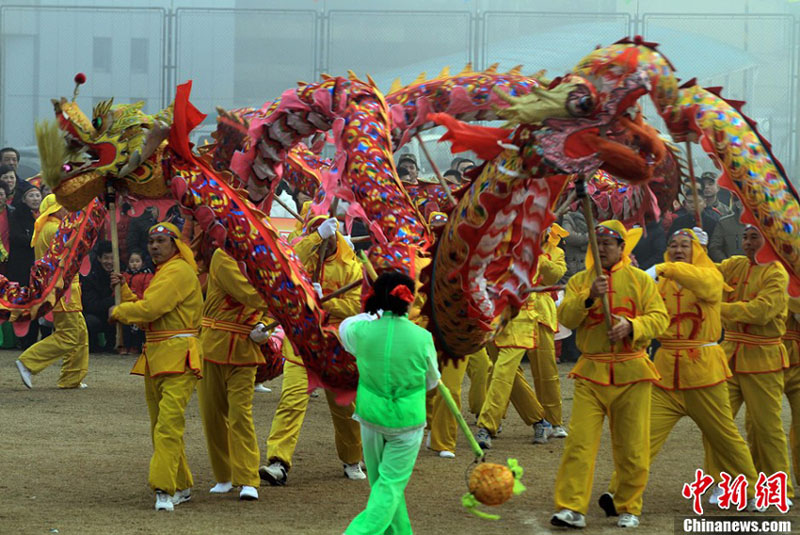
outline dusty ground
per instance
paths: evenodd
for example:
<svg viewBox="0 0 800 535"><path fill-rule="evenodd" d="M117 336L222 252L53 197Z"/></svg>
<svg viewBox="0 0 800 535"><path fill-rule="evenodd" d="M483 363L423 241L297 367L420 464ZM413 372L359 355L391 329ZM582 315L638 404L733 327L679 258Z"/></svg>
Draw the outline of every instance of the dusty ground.
<svg viewBox="0 0 800 535"><path fill-rule="evenodd" d="M261 487L259 502L239 502L235 493L214 497L207 492L213 483L195 396L187 412L186 445L196 484L191 502L179 506L174 514L156 513L146 479L151 447L141 378L127 375L134 358L108 355L92 356L86 391L60 391L55 386L59 366L53 366L34 378L34 390L25 390L12 363L18 352L0 351L0 427L2 435L0 454L0 534L98 534L157 533L191 534L208 533L340 534L351 518L366 504L368 484L345 480L333 447L332 428L324 397L312 399L286 488ZM406 493L415 532L421 534L524 534L549 533L554 479L564 442L558 439L540 447L531 444L532 432L511 412L489 458L500 463L510 456L517 457L525 470L526 493L495 509L503 518L497 522L482 521L464 512L460 503L471 458L465 439L460 438L456 460L444 460L423 449ZM683 484L702 463L701 436L690 420L684 419L676 428L652 468L640 533L673 533L674 517L690 513L690 504L679 495ZM619 533L612 519L606 519L595 503L612 471L609 439L606 431L600 451L587 533ZM255 417L262 453L273 413L279 397L280 380L276 380L271 394L256 394ZM563 379L570 365L561 365L565 417L570 418L572 382ZM797 530L800 521L792 515Z"/></svg>

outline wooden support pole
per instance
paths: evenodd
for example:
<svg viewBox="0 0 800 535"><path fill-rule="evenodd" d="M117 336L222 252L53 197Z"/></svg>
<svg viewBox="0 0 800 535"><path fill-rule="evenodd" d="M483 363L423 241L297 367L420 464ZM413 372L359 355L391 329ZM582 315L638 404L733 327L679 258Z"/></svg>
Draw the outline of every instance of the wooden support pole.
<svg viewBox="0 0 800 535"><path fill-rule="evenodd" d="M687 140L686 145L688 167L693 198L696 222L697 226L702 229L703 228L702 219L699 203L699 196L694 170L691 149L691 142Z"/></svg>
<svg viewBox="0 0 800 535"><path fill-rule="evenodd" d="M457 205L457 201L451 192L450 186L449 186L440 172L436 164L430 155L425 144L418 134L414 137L418 142L426 158L430 164L440 184L444 190L447 197L454 207Z"/></svg>
<svg viewBox="0 0 800 535"><path fill-rule="evenodd" d="M603 276L603 268L600 262L595 223L590 200L586 194L584 180L582 177L577 180L575 189L577 198L581 200L588 231L590 248L593 256L595 273L598 278ZM604 293L602 300L604 315L607 327L610 331L613 325L613 322L608 295Z"/></svg>
<svg viewBox="0 0 800 535"><path fill-rule="evenodd" d="M121 274L119 242L117 223L117 212L116 191L110 183L106 193L106 202L109 213L110 229L113 259L113 269L114 273ZM116 346L119 347L123 344L122 335L122 328L121 324L117 322L116 327ZM114 295L115 307L121 303L121 285L117 284L114 288Z"/></svg>

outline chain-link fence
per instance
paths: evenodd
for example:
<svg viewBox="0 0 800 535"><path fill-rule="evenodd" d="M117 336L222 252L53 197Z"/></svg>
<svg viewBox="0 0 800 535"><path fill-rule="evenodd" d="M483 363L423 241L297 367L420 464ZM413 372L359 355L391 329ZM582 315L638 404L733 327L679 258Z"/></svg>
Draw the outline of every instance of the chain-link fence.
<svg viewBox="0 0 800 535"><path fill-rule="evenodd" d="M648 39L662 43L661 50L671 61L684 79L697 78L699 84L705 87L722 86L724 98L747 101L743 111L758 123L759 130L772 144L775 155L793 175L797 140L795 136L796 95L795 78L795 51L797 47L794 18L790 15L728 14L645 14L642 18L643 33ZM701 158L699 164L709 169L714 166Z"/></svg>
<svg viewBox="0 0 800 535"><path fill-rule="evenodd" d="M0 11L0 136L4 143L24 148L35 145L33 126L37 118L52 117L52 98L71 97L74 85L73 78L78 71L87 74L88 83L82 87L77 101L83 110L90 110L96 102L113 96L116 102L144 101L147 109L156 108L162 104L165 38L165 10L156 8L66 7L29 7L1 6Z"/></svg>
<svg viewBox="0 0 800 535"><path fill-rule="evenodd" d="M452 66L457 71L472 59L472 45L475 40L470 12L428 12L378 11L371 12L335 10L329 13L325 68L331 75L346 75L348 70L353 70L360 78L370 74L381 89L387 91L393 80L399 78L405 84L411 83L420 73L426 72L429 77L436 76L444 66Z"/></svg>
<svg viewBox="0 0 800 535"><path fill-rule="evenodd" d="M175 70L175 83L181 83L189 79L193 79L192 101L199 109L213 116L215 107L231 108L249 106L259 107L269 100L277 98L284 90L295 86L298 80L314 81L318 75L319 30L317 13L312 10L285 11L271 10L195 9L176 9L174 46Z"/></svg>
<svg viewBox="0 0 800 535"><path fill-rule="evenodd" d="M521 63L527 73L546 69L551 77L563 74L596 45L606 45L630 34L641 33L647 40L661 42L661 51L674 63L683 79L696 77L702 86L723 85L725 97L748 101L744 111L755 120L792 177L798 173L797 132L800 107L798 100L798 19L788 14L579 13L480 11L472 4L451 11L351 10L176 9L46 6L0 6L0 145L28 146L34 154L33 121L50 115L50 98L71 95L74 72L87 72L89 82L80 90L79 105L88 112L96 101L113 96L117 102L144 100L149 114L170 103L176 83L194 79L192 102L211 117L200 133L212 130L214 107L261 106L301 80L316 81L323 72L344 76L350 69L363 78L369 73L384 92L397 77L407 85L423 70L431 78L447 65L456 73L469 61L477 71L497 62L503 71ZM661 125L650 104L643 98L646 114L657 125ZM701 167L709 168L711 163L697 160Z"/></svg>
<svg viewBox="0 0 800 535"><path fill-rule="evenodd" d="M481 64L482 68L499 61L501 70L506 70L516 65L523 64L527 73L545 69L550 76L560 76L572 69L578 61L599 44L605 46L629 34L630 15L623 13L587 13L488 12L484 14Z"/></svg>

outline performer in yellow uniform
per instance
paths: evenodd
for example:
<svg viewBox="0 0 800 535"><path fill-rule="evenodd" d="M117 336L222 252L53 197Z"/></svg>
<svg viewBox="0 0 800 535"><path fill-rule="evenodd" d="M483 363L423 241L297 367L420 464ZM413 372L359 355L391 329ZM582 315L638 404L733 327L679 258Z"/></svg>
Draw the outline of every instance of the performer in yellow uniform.
<svg viewBox="0 0 800 535"><path fill-rule="evenodd" d="M31 376L39 373L57 360L62 359L61 373L56 386L63 389L85 388L86 384L82 382L88 371L89 354L88 345L88 332L82 313L81 289L77 273L71 283L69 293L60 299L53 308L53 316L54 332L28 348L15 363L26 387L32 388ZM47 251L57 231L61 220L67 213L56 200L55 195L51 194L43 199L40 206L40 214L35 223L32 241L36 258L40 259Z"/></svg>
<svg viewBox="0 0 800 535"><path fill-rule="evenodd" d="M538 315L546 311L542 299L550 296L538 297L536 293L531 293L520 311L495 338L495 344L499 350L495 361L484 404L478 419L476 438L481 447L491 448L491 440L496 434L511 397L512 388L523 356L537 347ZM557 247L558 240L554 240L556 245L546 242L538 261L537 272L533 280L548 284L558 281L566 271L563 251ZM549 392L548 400L555 405L550 397L555 394L559 397L558 406L560 410L560 391L555 363L554 343L551 339L552 351L552 368L548 363L542 362L543 369L539 370L539 363L535 356L531 356L531 368L533 373L540 376L540 388L545 389L543 378L552 379L551 375L555 375L557 393ZM543 419L534 423L534 442L538 434L545 438L539 442L546 442L546 426ZM546 358L543 350L542 361ZM552 384L548 384L548 388L552 389ZM542 318L546 321L551 318Z"/></svg>
<svg viewBox="0 0 800 535"><path fill-rule="evenodd" d="M470 385L468 397L469 410L477 419L485 399L492 363L485 348L471 355L467 362L466 373L470 380Z"/></svg>
<svg viewBox="0 0 800 535"><path fill-rule="evenodd" d="M791 408L792 420L790 431L790 454L796 482L800 476L800 362L800 298L790 296L788 306L788 314L786 331L783 337L783 342L788 354L789 368L784 370L784 392L788 399Z"/></svg>
<svg viewBox="0 0 800 535"><path fill-rule="evenodd" d="M158 223L149 229L148 251L156 267L156 272L142 298L138 299L118 274L112 274L112 283L122 284L123 303L110 309L110 319L126 324L137 324L145 331L146 342L141 355L130 373L144 376L146 397L151 424L151 434L154 450L151 460L148 481L156 496L155 510L173 511L173 506L190 500L193 480L186 458L183 438L185 426L185 408L201 375L201 349L198 336L203 306L202 294L193 255L188 245L180 241L180 231L171 223Z"/></svg>
<svg viewBox="0 0 800 535"><path fill-rule="evenodd" d="M297 364L302 360L294 354L290 341L286 339L283 345L285 361L281 396L273 420L267 443L267 460L269 464L261 467L259 471L262 478L274 486L285 485L288 471L292 465L292 458L308 405L308 378L304 367ZM319 283L313 283L320 298L362 278L362 269L353 251L338 231L336 219L319 216L308 223L309 233L294 245L297 254L309 273L314 273L318 264L320 247L325 239L328 254L324 261ZM352 418L355 403L343 407L336 404L332 393L325 391L334 427L336 449L343 464L346 477L357 480L367 479L360 466L361 456L361 441L359 424ZM341 296L324 302L322 306L329 314L328 325L337 325L345 318L360 313L360 286Z"/></svg>
<svg viewBox="0 0 800 535"><path fill-rule="evenodd" d="M547 442L548 437L557 438L566 438L567 432L563 425L561 391L555 349L555 333L559 330L555 303L549 293L532 293L533 307L536 319L536 343L533 350L528 351L528 355L536 394L544 410L544 419L534 425L534 443L542 444ZM546 241L543 246L543 254L546 261L540 261L536 285L549 286L556 284L566 273L565 253L559 246L560 240L570 234L557 224L552 224L545 237Z"/></svg>
<svg viewBox="0 0 800 535"><path fill-rule="evenodd" d="M788 274L778 261L760 265L756 260L756 254L764 244L764 238L754 226L746 226L743 235L742 248L747 256L732 256L718 265L725 281L733 290L725 293L721 311L722 324L725 331L722 347L728 357L733 376L727 381L732 414L734 418L744 402L747 406L748 440L756 470L769 476L780 471L790 474L786 440L781 418L781 412L784 389L784 370L789 365L782 339L786 331ZM706 445L706 469L718 481L720 472L725 468L717 449ZM793 486L787 481L787 497L793 497Z"/></svg>
<svg viewBox="0 0 800 535"><path fill-rule="evenodd" d="M652 279L644 272L632 266L629 254L641 236L641 229L626 230L620 221L610 220L596 226L599 258L603 269L602 277L596 277L591 247L587 254L586 269L574 275L568 282L564 299L558 309L558 322L570 329L577 329L576 342L582 354L569 376L576 379L570 433L567 438L555 484L555 512L550 523L559 526L583 527L591 493L595 462L605 417L609 417L613 456L619 477L619 484L614 499L621 516L618 524L623 527L636 527L649 470L649 444L651 384L660 378L657 370L646 354L647 345L667 328L669 321L665 306ZM608 296L613 324L609 330L603 313L602 300L604 295Z"/></svg>
<svg viewBox="0 0 800 535"><path fill-rule="evenodd" d="M754 495L757 476L750 453L731 415L726 382L731 375L723 349L718 343L722 332L720 314L723 291L724 284L722 276L692 230L682 229L671 235L664 262L654 267L658 278L657 286L670 317L669 327L658 339L661 345L655 356L655 365L661 377L652 392L650 418L650 464L660 450L674 426L685 415L694 420L723 463L725 471L735 477L742 473L747 479L751 510L755 510ZM616 471L607 492L600 497L600 505L609 517L617 514L614 499L618 484Z"/></svg>
<svg viewBox="0 0 800 535"><path fill-rule="evenodd" d="M258 338L258 327L267 305L254 290L241 271L236 261L221 249L216 249L210 262L200 338L203 354L203 380L198 383L198 397L212 469L217 483L211 490L212 493L227 493L235 486L240 488L240 500L258 500L259 472L260 455L252 414L252 402L257 365L266 363L258 344L252 338L265 341L265 337Z"/></svg>
<svg viewBox="0 0 800 535"><path fill-rule="evenodd" d="M455 454L458 426L455 418L440 394L437 392L430 397L428 411L430 431L426 441L426 447L436 452L443 458L454 458ZM445 362L440 359L439 364L442 382L448 387L459 409L461 408L461 392L465 373L469 373L470 365L474 366L476 381L486 381L491 363L484 347L477 352L469 355L459 362L449 361ZM469 400L472 408L473 396L481 397L480 386L476 386L475 393L471 384Z"/></svg>

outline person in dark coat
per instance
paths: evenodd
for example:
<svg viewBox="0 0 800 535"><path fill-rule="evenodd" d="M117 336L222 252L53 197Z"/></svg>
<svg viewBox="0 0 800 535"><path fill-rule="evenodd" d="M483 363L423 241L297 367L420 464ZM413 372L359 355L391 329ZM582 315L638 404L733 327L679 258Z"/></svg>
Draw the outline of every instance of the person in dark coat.
<svg viewBox="0 0 800 535"><path fill-rule="evenodd" d="M25 285L29 284L30 274L35 258L31 242L39 206L42 200L41 193L38 188L26 182L21 182L17 187L17 193L14 200L14 210L8 215L9 231L9 257L6 276L11 281ZM39 333L38 322L31 321L28 333L19 340L20 349L26 349L35 343Z"/></svg>
<svg viewBox="0 0 800 535"><path fill-rule="evenodd" d="M83 312L89 334L89 347L90 353L106 352L114 352L116 345L116 326L108 322L109 309L115 305L114 293L112 288L110 275L113 270L113 255L111 242L104 240L97 243L95 257L92 262L91 271L87 276L81 276L81 281ZM101 345L99 339L100 332L105 336L105 344Z"/></svg>
<svg viewBox="0 0 800 535"><path fill-rule="evenodd" d="M144 256L143 261L148 268L155 268L149 255L147 246L148 242L148 232L151 227L158 222L159 212L157 206L148 206L139 217L131 219L128 225L126 244L128 251L138 250L142 252Z"/></svg>
<svg viewBox="0 0 800 535"><path fill-rule="evenodd" d="M664 262L664 254L667 248L666 235L660 219L647 223L645 230L645 235L634 248L633 253L640 269L645 270L656 264Z"/></svg>

